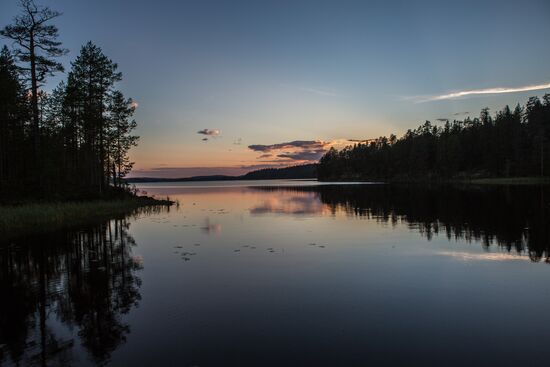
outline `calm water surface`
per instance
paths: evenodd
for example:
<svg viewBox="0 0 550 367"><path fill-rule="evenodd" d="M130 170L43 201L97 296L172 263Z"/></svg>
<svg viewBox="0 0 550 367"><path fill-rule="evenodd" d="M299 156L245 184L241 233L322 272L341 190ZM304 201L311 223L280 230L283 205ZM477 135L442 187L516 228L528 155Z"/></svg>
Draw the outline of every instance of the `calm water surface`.
<svg viewBox="0 0 550 367"><path fill-rule="evenodd" d="M141 189L157 196L169 196L179 201L179 208L149 210L80 229L0 241L0 365L240 366L313 366L418 365L429 366L548 365L547 349L550 341L549 189L537 187L420 188L372 184L320 185L305 181L142 184Z"/></svg>

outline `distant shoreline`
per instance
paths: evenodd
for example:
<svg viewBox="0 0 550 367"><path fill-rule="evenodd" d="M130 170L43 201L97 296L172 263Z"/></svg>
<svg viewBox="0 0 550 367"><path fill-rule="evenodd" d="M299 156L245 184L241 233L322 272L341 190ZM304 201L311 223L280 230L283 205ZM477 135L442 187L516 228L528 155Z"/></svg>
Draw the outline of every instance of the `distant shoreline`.
<svg viewBox="0 0 550 367"><path fill-rule="evenodd" d="M222 181L251 181L274 180L313 180L318 181L317 177L295 178L246 178L239 176L229 176L222 178L215 176L202 176L198 177L178 178L163 178L141 177L132 178L125 181L131 183L143 183L166 182L199 182Z"/></svg>
<svg viewBox="0 0 550 367"><path fill-rule="evenodd" d="M293 166L281 168L269 168L252 171L240 176L218 175L205 175L188 177L172 178L137 177L125 178L125 181L129 183L165 182L186 182L209 181L225 181L248 180L284 179L317 179L317 164L307 164L303 165Z"/></svg>
<svg viewBox="0 0 550 367"><path fill-rule="evenodd" d="M419 179L397 180L361 179L347 177L321 180L316 177L300 178L246 178L243 176L196 176L184 178L165 178L139 177L127 179L127 182L136 184L143 183L180 182L201 182L224 181L251 181L274 180L284 179L291 180L311 180L323 183L332 182L336 183L345 182L355 182L397 184L462 184L485 185L550 185L550 178L546 177L498 177L476 178L438 179Z"/></svg>

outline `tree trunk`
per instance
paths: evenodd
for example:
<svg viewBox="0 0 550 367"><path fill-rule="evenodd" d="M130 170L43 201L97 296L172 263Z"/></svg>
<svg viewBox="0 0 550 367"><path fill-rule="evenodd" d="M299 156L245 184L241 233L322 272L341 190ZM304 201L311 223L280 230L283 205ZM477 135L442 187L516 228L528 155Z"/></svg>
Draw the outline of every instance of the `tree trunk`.
<svg viewBox="0 0 550 367"><path fill-rule="evenodd" d="M116 174L116 166L114 161L113 160L112 166L112 170L113 184L115 188L118 187L118 182Z"/></svg>
<svg viewBox="0 0 550 367"><path fill-rule="evenodd" d="M32 128L33 150L34 165L36 168L32 174L37 175L39 188L42 186L42 170L40 150L39 112L38 105L38 85L36 73L36 60L34 36L32 29L30 35L30 45L29 43L31 74L31 96L32 118Z"/></svg>

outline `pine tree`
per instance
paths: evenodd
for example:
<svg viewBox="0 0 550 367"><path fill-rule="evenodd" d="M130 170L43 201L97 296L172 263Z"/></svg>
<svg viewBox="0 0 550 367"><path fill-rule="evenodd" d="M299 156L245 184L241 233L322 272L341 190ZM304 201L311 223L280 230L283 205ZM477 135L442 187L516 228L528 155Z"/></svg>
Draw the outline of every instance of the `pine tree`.
<svg viewBox="0 0 550 367"><path fill-rule="evenodd" d="M81 48L80 54L73 63L68 82L68 99L72 104L71 109L77 112L73 117L78 120L73 122L80 127L81 135L82 152L80 164L85 170L80 173L88 182L90 191L100 195L104 193L109 183L109 168L107 156L107 139L109 125L107 119L109 96L112 91L115 82L121 80L121 73L116 71L118 65L104 55L99 47L90 42Z"/></svg>
<svg viewBox="0 0 550 367"><path fill-rule="evenodd" d="M128 156L128 152L131 147L137 145L138 136L131 135L131 132L136 128L137 124L135 120L129 120L134 113L136 107L131 99L126 100L120 91L116 91L110 96L109 111L109 128L108 141L109 151L108 149L109 162L112 172L112 181L115 187L120 187L122 180L130 171L133 165Z"/></svg>
<svg viewBox="0 0 550 367"><path fill-rule="evenodd" d="M27 145L26 136L27 107L24 90L12 55L5 45L0 52L0 96L0 192L8 192L4 188L16 189L18 185L15 183L23 181L28 173L26 171L26 163L29 159L28 151L25 149Z"/></svg>
<svg viewBox="0 0 550 367"><path fill-rule="evenodd" d="M0 32L3 37L13 40L15 47L15 56L21 64L20 68L26 84L30 85L30 89L32 113L32 131L35 159L39 171L41 170L40 163L40 127L39 104L39 89L45 81L47 76L63 71L63 66L54 59L63 55L68 51L60 47L62 42L57 41L59 31L55 25L48 24L49 21L59 16L59 12L53 11L47 7L40 7L32 0L20 0L21 14L15 17L12 25L7 25Z"/></svg>

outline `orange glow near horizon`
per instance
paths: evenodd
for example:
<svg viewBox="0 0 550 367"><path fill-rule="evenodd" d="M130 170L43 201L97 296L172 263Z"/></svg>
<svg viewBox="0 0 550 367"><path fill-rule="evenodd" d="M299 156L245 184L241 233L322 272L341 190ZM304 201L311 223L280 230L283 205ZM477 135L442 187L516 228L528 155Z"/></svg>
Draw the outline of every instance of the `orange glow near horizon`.
<svg viewBox="0 0 550 367"><path fill-rule="evenodd" d="M162 177L166 178L198 176L203 175L241 175L254 170L265 168L278 168L313 163L317 162L321 155L332 147L340 149L355 142L348 139L337 139L330 141L317 140L285 142L271 145L259 146L252 146L255 150L244 144L228 143L219 139L213 138L193 147L192 154L178 154L182 146L165 144L158 149L153 150L144 156L135 154L131 157L137 162L129 177ZM195 158L200 156L200 161Z"/></svg>

